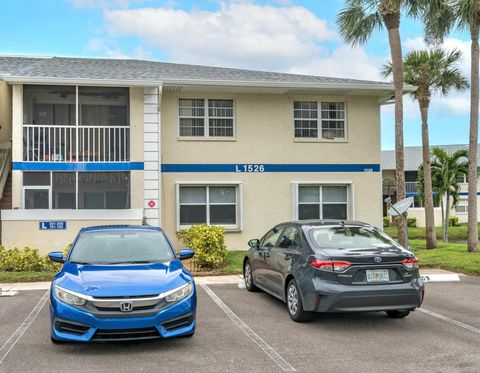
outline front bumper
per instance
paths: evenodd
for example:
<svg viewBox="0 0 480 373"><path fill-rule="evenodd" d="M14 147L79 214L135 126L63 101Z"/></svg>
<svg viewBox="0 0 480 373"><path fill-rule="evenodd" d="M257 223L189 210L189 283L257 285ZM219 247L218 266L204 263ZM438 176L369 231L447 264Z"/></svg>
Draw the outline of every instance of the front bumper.
<svg viewBox="0 0 480 373"><path fill-rule="evenodd" d="M358 312L381 311L412 309L420 307L423 301L424 291L424 283L418 278L407 283L376 285L345 285L337 283L323 281L318 279L314 279L312 290L303 294L303 298L305 310L309 311L326 312Z"/></svg>
<svg viewBox="0 0 480 373"><path fill-rule="evenodd" d="M125 313L125 317L121 317L117 314L109 318L104 315L98 317L82 307L71 306L60 301L51 293L50 300L51 332L52 338L62 341L88 342L93 341L122 341L161 338L168 338L192 334L196 327L195 315L196 311L196 292L195 287L191 294L184 299L165 308L155 314L144 317L136 317L131 314Z"/></svg>

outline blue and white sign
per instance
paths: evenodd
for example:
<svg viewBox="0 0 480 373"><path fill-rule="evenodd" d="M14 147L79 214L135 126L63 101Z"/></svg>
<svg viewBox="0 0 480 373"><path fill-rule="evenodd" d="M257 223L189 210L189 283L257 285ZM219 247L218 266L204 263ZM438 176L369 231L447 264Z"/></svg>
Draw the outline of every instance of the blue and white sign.
<svg viewBox="0 0 480 373"><path fill-rule="evenodd" d="M67 227L67 222L65 221L43 221L39 222L39 229L42 230L65 230Z"/></svg>

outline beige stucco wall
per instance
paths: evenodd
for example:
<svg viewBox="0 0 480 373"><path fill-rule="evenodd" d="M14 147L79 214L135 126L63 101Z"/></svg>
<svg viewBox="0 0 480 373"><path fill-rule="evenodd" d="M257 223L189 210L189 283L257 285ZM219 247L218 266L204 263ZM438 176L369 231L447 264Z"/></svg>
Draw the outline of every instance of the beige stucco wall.
<svg viewBox="0 0 480 373"><path fill-rule="evenodd" d="M2 245L9 248L18 248L29 247L38 249L43 256L51 251L62 250L72 243L76 235L81 228L94 225L105 225L132 224L137 225L141 224L141 219L123 220L95 220L67 220L67 230L39 230L39 220L23 220L19 221L13 220L2 220Z"/></svg>
<svg viewBox="0 0 480 373"><path fill-rule="evenodd" d="M162 163L211 164L215 163L252 164L274 163L281 164L334 164L353 163L380 164L380 121L378 99L369 97L288 96L284 95L184 93L180 95L165 93L162 98ZM163 227L176 245L182 245L175 240L177 212L176 207L176 182L217 182L240 181L243 186L243 231L226 233L227 246L231 249L246 249L246 243L249 239L259 237L275 224L293 219L293 181L313 181L319 184L326 182L352 182L353 212L349 217L368 222L377 226L382 225L381 182L381 173L321 173L162 173ZM236 139L230 141L179 139L177 135L178 120L177 107L178 97L201 98L232 98L235 102ZM347 141L306 141L294 140L293 133L293 100L347 101Z"/></svg>
<svg viewBox="0 0 480 373"><path fill-rule="evenodd" d="M12 88L6 83L0 80L0 141L0 145L6 144L10 143L12 134L12 98L11 94Z"/></svg>

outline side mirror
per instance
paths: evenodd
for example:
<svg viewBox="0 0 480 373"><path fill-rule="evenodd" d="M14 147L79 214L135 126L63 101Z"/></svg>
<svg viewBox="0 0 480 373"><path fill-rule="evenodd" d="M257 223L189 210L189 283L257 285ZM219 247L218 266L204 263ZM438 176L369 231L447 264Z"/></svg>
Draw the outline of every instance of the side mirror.
<svg viewBox="0 0 480 373"><path fill-rule="evenodd" d="M194 256L195 252L193 250L189 250L187 249L185 250L181 250L178 257L181 261L192 258Z"/></svg>
<svg viewBox="0 0 480 373"><path fill-rule="evenodd" d="M258 239L251 239L248 243L249 247L257 249L259 248L260 242Z"/></svg>
<svg viewBox="0 0 480 373"><path fill-rule="evenodd" d="M63 263L65 262L65 259L63 257L63 253L61 252L50 252L48 255L49 258L52 262Z"/></svg>

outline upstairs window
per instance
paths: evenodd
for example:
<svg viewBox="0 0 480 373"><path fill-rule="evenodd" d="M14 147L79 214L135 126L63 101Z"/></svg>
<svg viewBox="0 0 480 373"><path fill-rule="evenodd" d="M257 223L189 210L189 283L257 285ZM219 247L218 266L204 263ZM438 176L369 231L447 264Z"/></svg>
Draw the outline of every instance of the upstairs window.
<svg viewBox="0 0 480 373"><path fill-rule="evenodd" d="M232 99L179 99L179 137L211 137L215 138L230 137L234 137L234 104Z"/></svg>
<svg viewBox="0 0 480 373"><path fill-rule="evenodd" d="M346 106L344 102L327 102L305 101L294 101L294 122L295 138L308 138L330 140L346 138Z"/></svg>

